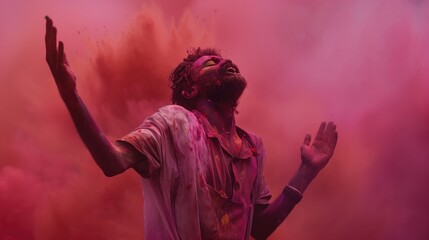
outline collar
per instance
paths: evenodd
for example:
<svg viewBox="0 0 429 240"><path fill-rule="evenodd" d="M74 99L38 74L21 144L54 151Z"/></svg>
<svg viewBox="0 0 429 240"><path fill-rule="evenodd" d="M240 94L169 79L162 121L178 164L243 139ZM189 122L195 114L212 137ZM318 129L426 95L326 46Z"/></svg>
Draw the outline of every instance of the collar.
<svg viewBox="0 0 429 240"><path fill-rule="evenodd" d="M203 126L207 137L213 139L217 139L221 146L224 151L228 153L231 157L235 157L239 159L250 159L251 156L256 156L257 154L256 149L249 135L245 131L240 128L236 126L236 130L238 135L242 140L243 144L241 152L238 156L234 156L229 149L225 146L228 146L223 138L221 138L217 130L210 123L205 115L196 110L191 111L194 113L198 120Z"/></svg>

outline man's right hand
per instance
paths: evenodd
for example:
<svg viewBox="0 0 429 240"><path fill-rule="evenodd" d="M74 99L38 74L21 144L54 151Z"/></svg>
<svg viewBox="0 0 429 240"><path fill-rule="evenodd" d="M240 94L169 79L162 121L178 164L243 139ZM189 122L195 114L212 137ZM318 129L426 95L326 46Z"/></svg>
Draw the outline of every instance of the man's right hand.
<svg viewBox="0 0 429 240"><path fill-rule="evenodd" d="M46 55L46 60L53 76L55 80L61 96L70 114L78 132L81 138L90 152L93 158L106 176L113 176L122 172L131 167L133 167L138 172L145 172L145 170L140 170L140 167L134 164L141 162L142 157L138 151L128 146L124 146L117 144L113 145L106 137L102 131L98 127L84 103L78 95L76 89L76 78L69 66L64 51L64 46L62 42L57 45L57 31L53 24L52 20L46 16L46 33L45 37Z"/></svg>
<svg viewBox="0 0 429 240"><path fill-rule="evenodd" d="M76 92L76 78L69 65L67 61L66 56L64 50L64 44L60 41L57 48L57 29L53 25L53 21L46 15L46 31L45 38L46 56L46 60L48 64L52 74L55 80L60 93L63 99L73 96Z"/></svg>

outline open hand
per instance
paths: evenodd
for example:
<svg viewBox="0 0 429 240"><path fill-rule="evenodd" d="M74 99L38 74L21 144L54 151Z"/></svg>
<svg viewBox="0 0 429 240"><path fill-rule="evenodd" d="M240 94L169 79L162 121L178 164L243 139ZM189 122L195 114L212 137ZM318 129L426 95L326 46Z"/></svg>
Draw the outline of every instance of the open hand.
<svg viewBox="0 0 429 240"><path fill-rule="evenodd" d="M336 126L333 122L325 123L327 122L322 122L317 133L316 137L311 144L311 135L309 134L306 135L304 142L301 148L301 154L302 164L317 172L321 170L328 163L334 152L338 138L338 134L336 130Z"/></svg>
<svg viewBox="0 0 429 240"><path fill-rule="evenodd" d="M66 97L71 94L74 94L76 89L76 78L74 74L71 70L66 58L64 50L64 44L60 41L57 48L57 29L53 25L53 21L46 15L46 31L45 38L46 56L46 60L62 97Z"/></svg>

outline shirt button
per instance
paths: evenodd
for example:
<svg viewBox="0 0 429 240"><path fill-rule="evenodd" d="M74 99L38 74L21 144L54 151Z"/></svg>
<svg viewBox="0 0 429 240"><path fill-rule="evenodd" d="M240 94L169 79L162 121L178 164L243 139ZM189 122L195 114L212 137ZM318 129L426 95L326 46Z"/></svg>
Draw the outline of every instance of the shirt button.
<svg viewBox="0 0 429 240"><path fill-rule="evenodd" d="M240 185L237 181L234 185L234 188L236 191L240 189Z"/></svg>

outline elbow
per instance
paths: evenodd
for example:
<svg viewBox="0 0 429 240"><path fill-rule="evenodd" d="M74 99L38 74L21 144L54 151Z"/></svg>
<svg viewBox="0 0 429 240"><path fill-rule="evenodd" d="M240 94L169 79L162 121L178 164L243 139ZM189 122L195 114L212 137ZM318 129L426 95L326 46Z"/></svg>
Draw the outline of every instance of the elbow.
<svg viewBox="0 0 429 240"><path fill-rule="evenodd" d="M252 224L251 232L251 236L256 240L261 240L266 239L271 235L272 231L270 231L271 229L271 217L267 216L264 215L266 209L268 208L269 204L265 204L261 205L256 205Z"/></svg>
<svg viewBox="0 0 429 240"><path fill-rule="evenodd" d="M105 176L108 177L112 177L117 175L123 172L127 169L125 165L119 160L121 159L115 158L102 157L96 158L94 156L94 160L95 158L97 164L102 171Z"/></svg>
<svg viewBox="0 0 429 240"><path fill-rule="evenodd" d="M254 239L257 240L263 240L268 238L269 236L269 234L265 233L266 232L252 230L251 234Z"/></svg>
<svg viewBox="0 0 429 240"><path fill-rule="evenodd" d="M104 167L106 168L102 168L102 170L105 176L108 177L113 177L125 171L125 169L119 168L108 168Z"/></svg>
<svg viewBox="0 0 429 240"><path fill-rule="evenodd" d="M251 236L256 240L261 240L268 239L271 234L275 231L280 222L273 222L272 219L268 219L264 217L259 219L258 215L256 215L253 221L251 232Z"/></svg>
<svg viewBox="0 0 429 240"><path fill-rule="evenodd" d="M112 177L117 175L118 173L108 170L103 170L104 175L107 177Z"/></svg>
<svg viewBox="0 0 429 240"><path fill-rule="evenodd" d="M266 230L266 226L264 226L264 224L259 221L254 221L253 224L251 232L251 236L256 240L261 240L266 239L269 237L270 233L267 231Z"/></svg>

